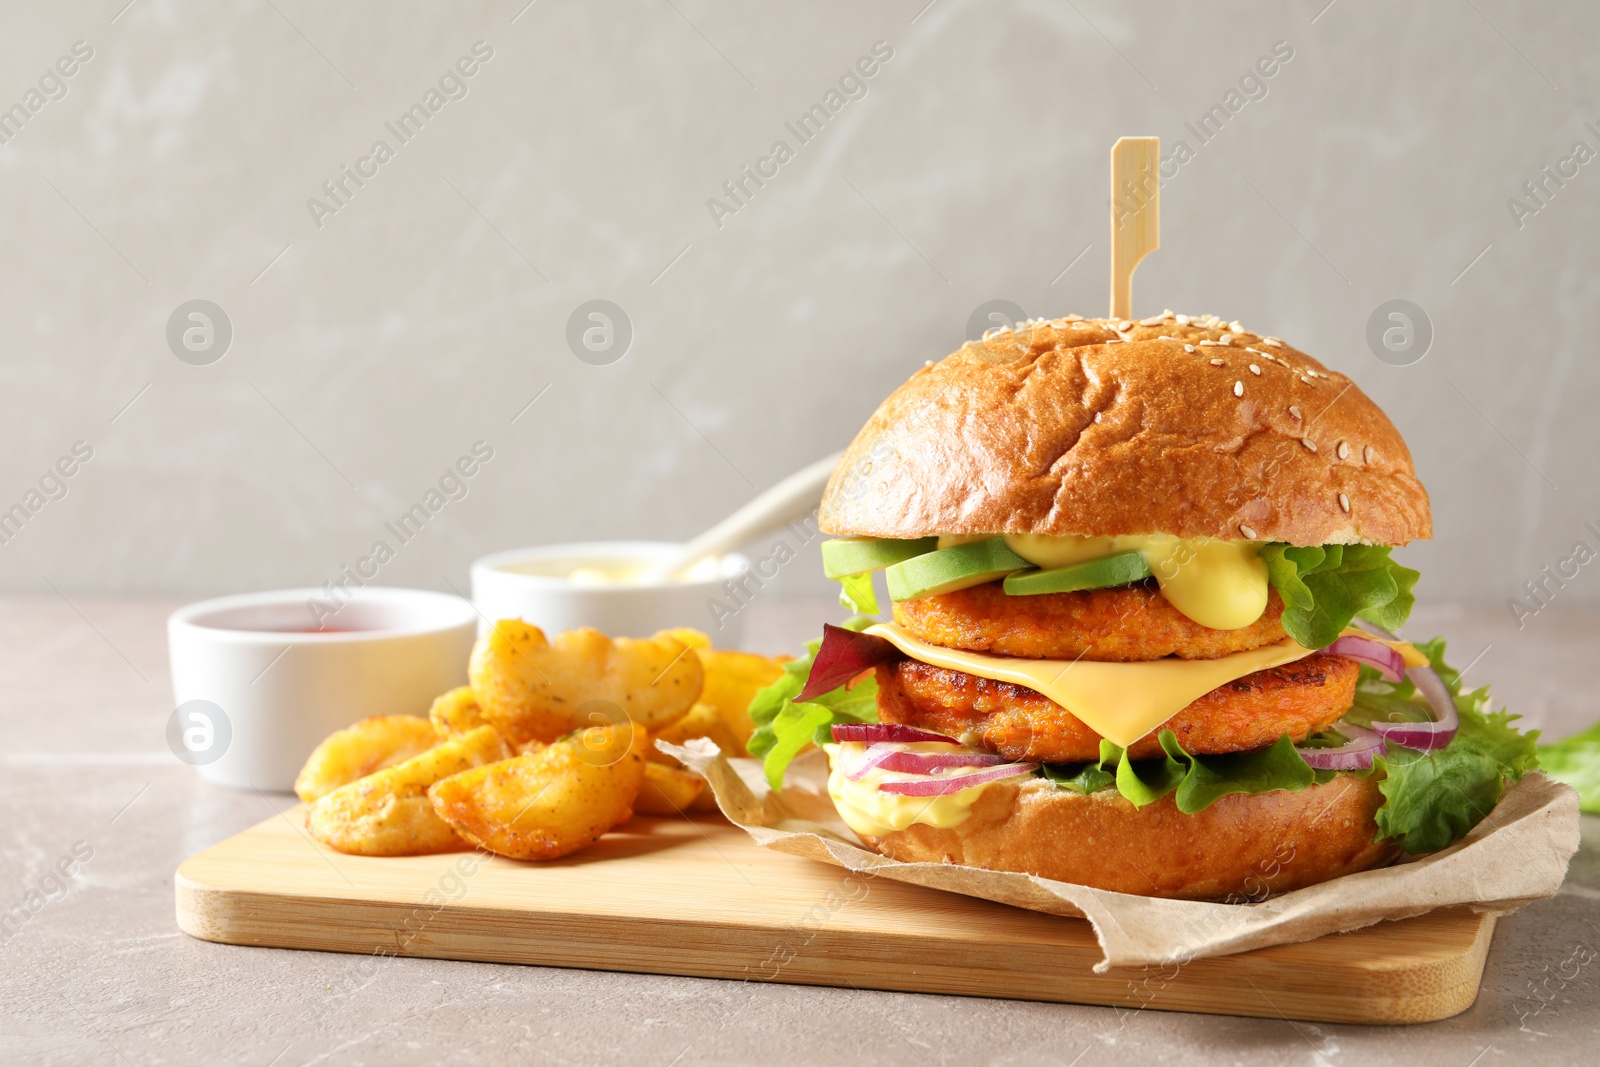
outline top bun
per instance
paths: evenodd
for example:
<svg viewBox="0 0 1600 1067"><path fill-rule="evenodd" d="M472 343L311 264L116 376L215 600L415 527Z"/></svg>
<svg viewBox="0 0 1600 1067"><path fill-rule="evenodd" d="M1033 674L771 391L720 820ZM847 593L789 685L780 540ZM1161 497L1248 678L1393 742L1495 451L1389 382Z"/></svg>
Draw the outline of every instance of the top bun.
<svg viewBox="0 0 1600 1067"><path fill-rule="evenodd" d="M1167 314L1136 321L1079 318L1036 320L996 332L917 372L879 407L846 450L828 482L818 520L823 531L836 535L911 538L939 534L1017 533L1101 536L1160 532L1186 538L1398 545L1432 535L1429 502L1403 440L1389 419L1354 383L1274 337L1258 335L1212 317Z"/></svg>

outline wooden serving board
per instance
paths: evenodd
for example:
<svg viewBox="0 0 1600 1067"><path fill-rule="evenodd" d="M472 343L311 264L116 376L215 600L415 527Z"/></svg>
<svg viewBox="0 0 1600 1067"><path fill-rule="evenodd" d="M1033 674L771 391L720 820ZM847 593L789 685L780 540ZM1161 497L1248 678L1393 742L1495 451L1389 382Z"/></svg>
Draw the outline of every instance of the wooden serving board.
<svg viewBox="0 0 1600 1067"><path fill-rule="evenodd" d="M714 816L691 820L639 818L568 860L534 865L468 853L408 858L365 858L334 853L305 835L304 808L297 806L186 860L175 877L178 926L194 937L230 944L530 964L1357 1023L1414 1023L1450 1017L1471 1005L1477 994L1495 919L1454 908L1345 934L1170 967L1091 971L1100 955L1090 924L884 879L866 879L832 866L759 848L743 831Z"/></svg>

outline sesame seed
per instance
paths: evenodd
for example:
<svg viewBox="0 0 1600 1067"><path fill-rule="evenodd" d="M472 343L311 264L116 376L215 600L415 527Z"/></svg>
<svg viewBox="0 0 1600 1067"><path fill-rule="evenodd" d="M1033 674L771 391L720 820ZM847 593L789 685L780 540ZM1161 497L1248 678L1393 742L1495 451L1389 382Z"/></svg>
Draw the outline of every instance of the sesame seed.
<svg viewBox="0 0 1600 1067"><path fill-rule="evenodd" d="M1100 423L1102 420L1103 413L1096 411L1093 421L1096 423Z"/></svg>
<svg viewBox="0 0 1600 1067"><path fill-rule="evenodd" d="M1238 528L1241 534L1248 540L1256 540L1257 536L1256 531L1248 525L1240 524Z"/></svg>
<svg viewBox="0 0 1600 1067"><path fill-rule="evenodd" d="M1158 335L1158 340L1169 341L1175 341L1178 339L1172 336L1163 334L1164 335Z"/></svg>
<svg viewBox="0 0 1600 1067"><path fill-rule="evenodd" d="M1186 353L1194 353L1196 350L1195 346L1191 344L1185 344L1184 349Z"/></svg>
<svg viewBox="0 0 1600 1067"><path fill-rule="evenodd" d="M1174 316L1176 322L1180 325L1188 326L1192 321L1190 316L1181 314L1180 314Z"/></svg>
<svg viewBox="0 0 1600 1067"><path fill-rule="evenodd" d="M931 367L934 365L934 361L930 360L926 360L924 366L927 367Z"/></svg>
<svg viewBox="0 0 1600 1067"><path fill-rule="evenodd" d="M1235 397L1242 397L1244 392L1243 381L1236 381L1233 390Z"/></svg>
<svg viewBox="0 0 1600 1067"><path fill-rule="evenodd" d="M1130 321L1124 320L1118 324L1117 328L1118 332L1125 332L1129 330L1132 324Z"/></svg>
<svg viewBox="0 0 1600 1067"><path fill-rule="evenodd" d="M1314 384L1310 378L1302 375L1300 378L1301 381L1306 384Z"/></svg>
<svg viewBox="0 0 1600 1067"><path fill-rule="evenodd" d="M1348 443L1342 440L1337 443L1336 453L1339 459L1343 460L1349 457L1350 449Z"/></svg>
<svg viewBox="0 0 1600 1067"><path fill-rule="evenodd" d="M1259 365L1252 363L1249 367L1250 372L1258 376L1262 374L1262 371Z"/></svg>
<svg viewBox="0 0 1600 1067"><path fill-rule="evenodd" d="M996 326L990 328L984 332L982 339L986 341L1003 332L1009 332L1009 327L1000 326Z"/></svg>
<svg viewBox="0 0 1600 1067"><path fill-rule="evenodd" d="M1220 367L1225 365L1225 361L1219 358L1214 358L1209 361L1210 365Z"/></svg>
<svg viewBox="0 0 1600 1067"><path fill-rule="evenodd" d="M1153 326L1162 324L1165 316L1156 316L1139 320L1139 324L1143 326Z"/></svg>
<svg viewBox="0 0 1600 1067"><path fill-rule="evenodd" d="M1375 451L1372 446L1368 445L1363 448L1363 462L1369 465L1372 463L1375 456Z"/></svg>
<svg viewBox="0 0 1600 1067"><path fill-rule="evenodd" d="M1298 406L1292 405L1287 409L1292 418L1298 421L1302 419L1302 413Z"/></svg>
<svg viewBox="0 0 1600 1067"><path fill-rule="evenodd" d="M1093 326L1088 322L1081 319L1072 321L1073 328L1078 329L1089 329Z"/></svg>
<svg viewBox="0 0 1600 1067"><path fill-rule="evenodd" d="M1224 332L1219 339L1219 343L1223 345L1231 345L1233 340L1233 334Z"/></svg>
<svg viewBox="0 0 1600 1067"><path fill-rule="evenodd" d="M1238 320L1235 320L1229 324L1229 329L1235 334L1241 334L1246 332Z"/></svg>
<svg viewBox="0 0 1600 1067"><path fill-rule="evenodd" d="M1315 454L1317 451L1317 447L1315 443L1308 438L1302 438L1301 441L1302 445Z"/></svg>
<svg viewBox="0 0 1600 1067"><path fill-rule="evenodd" d="M1341 508L1344 512L1349 513L1350 511L1350 504L1348 496L1344 493L1338 493L1338 501Z"/></svg>
<svg viewBox="0 0 1600 1067"><path fill-rule="evenodd" d="M1264 337L1262 343L1268 346L1275 347L1282 347L1281 343L1276 337Z"/></svg>
<svg viewBox="0 0 1600 1067"><path fill-rule="evenodd" d="M1202 339L1197 343L1202 346L1216 346L1218 342L1208 339Z"/></svg>

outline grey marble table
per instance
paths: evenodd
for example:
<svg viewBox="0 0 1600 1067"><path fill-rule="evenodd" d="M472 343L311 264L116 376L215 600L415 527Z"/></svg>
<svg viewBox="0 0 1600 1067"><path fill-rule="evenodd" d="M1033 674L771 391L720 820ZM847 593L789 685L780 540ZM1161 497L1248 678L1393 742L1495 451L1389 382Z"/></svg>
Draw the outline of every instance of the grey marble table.
<svg viewBox="0 0 1600 1067"><path fill-rule="evenodd" d="M162 734L170 708L163 621L169 602L0 599L0 909L41 894L44 904L0 942L0 1063L221 1064L598 1063L672 1065L705 1063L1072 1064L1352 1064L1397 1062L1453 1066L1600 1062L1600 963L1562 967L1600 944L1600 818L1584 818L1584 843L1561 894L1501 921L1476 1006L1450 1021L1397 1029L878 992L414 959L392 959L372 974L356 970L365 957L224 946L190 939L175 927L172 874L182 859L268 816L292 798L230 791L205 784L167 753ZM1519 632L1505 609L1432 606L1419 610L1408 633L1446 633L1474 685L1493 680L1498 698L1554 737L1573 732L1600 715L1592 681L1600 655L1600 613L1546 610ZM788 650L838 612L824 603L757 603L749 607L750 648Z"/></svg>

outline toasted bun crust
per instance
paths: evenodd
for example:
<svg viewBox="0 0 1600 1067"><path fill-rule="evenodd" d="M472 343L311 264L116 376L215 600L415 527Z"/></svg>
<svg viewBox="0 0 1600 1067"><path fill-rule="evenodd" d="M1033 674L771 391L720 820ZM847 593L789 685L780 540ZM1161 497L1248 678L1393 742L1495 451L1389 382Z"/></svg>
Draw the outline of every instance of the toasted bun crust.
<svg viewBox="0 0 1600 1067"><path fill-rule="evenodd" d="M1429 501L1400 434L1380 409L1350 381L1290 346L1209 317L1182 322L1170 315L1131 323L1070 317L998 333L918 372L880 406L843 455L826 489L819 517L822 530L837 535L909 538L936 534L1012 533L1102 535L1165 533L1185 537L1287 541L1295 544L1366 543L1396 545L1431 536Z"/></svg>
<svg viewBox="0 0 1600 1067"><path fill-rule="evenodd" d="M1193 816L1179 813L1171 795L1140 809L1111 789L1085 796L1057 787L1043 779L1030 779L1020 786L1000 782L983 790L966 821L949 830L918 824L867 842L880 853L905 862L949 862L988 869L1021 872L1112 891L1171 898L1252 901L1379 865L1399 854L1396 846L1374 843L1376 811L1383 801L1376 778L1340 777L1302 791L1227 795Z"/></svg>

